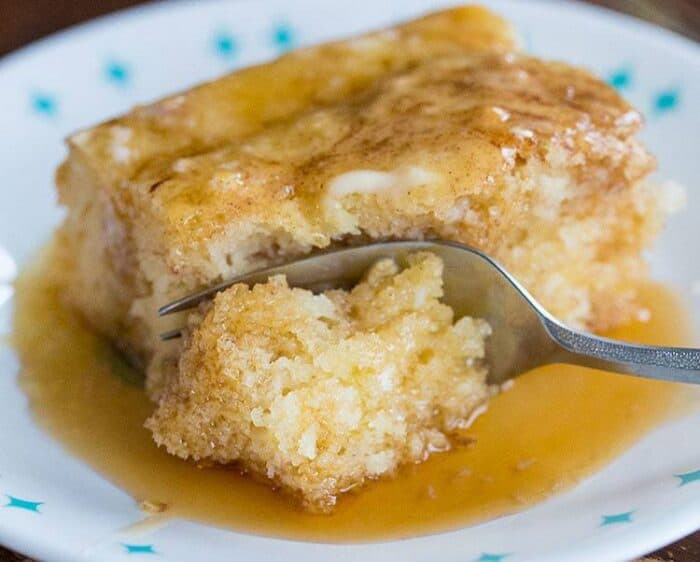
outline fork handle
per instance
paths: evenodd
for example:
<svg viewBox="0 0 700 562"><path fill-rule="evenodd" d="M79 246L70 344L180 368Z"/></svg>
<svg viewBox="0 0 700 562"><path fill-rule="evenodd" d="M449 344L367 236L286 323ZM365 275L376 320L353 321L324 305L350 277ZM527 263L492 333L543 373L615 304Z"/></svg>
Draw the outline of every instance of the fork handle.
<svg viewBox="0 0 700 562"><path fill-rule="evenodd" d="M652 379L686 383L700 384L700 349L675 347L653 346L634 344L596 336L570 329L548 318L543 318L543 323L550 336L560 347L553 357L555 362L569 363L609 371L635 375Z"/></svg>

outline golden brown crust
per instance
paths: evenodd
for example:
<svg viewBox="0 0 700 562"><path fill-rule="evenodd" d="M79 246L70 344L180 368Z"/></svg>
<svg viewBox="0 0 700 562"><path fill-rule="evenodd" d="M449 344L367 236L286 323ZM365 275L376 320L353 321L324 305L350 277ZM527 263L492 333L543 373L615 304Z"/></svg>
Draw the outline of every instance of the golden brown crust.
<svg viewBox="0 0 700 562"><path fill-rule="evenodd" d="M426 210L436 214L447 211L460 196L496 200L506 177L513 174L521 163L536 157L544 161L551 149L560 149L571 161L563 163L582 190L588 187L600 192L628 185L647 174L653 163L637 143L628 141L641 125L641 116L614 92L589 73L565 65L512 54L498 55L463 55L444 57L379 80L369 91L332 106L321 108L206 154L148 165L132 180L131 190L149 196L144 201L168 229L174 243L189 247L222 235L233 222L251 222L288 231L302 243L323 247L339 236L369 229L380 235L390 220L383 216L369 224L357 224L350 233L326 204L329 186L336 176L359 169L384 171L420 167L435 176L409 193L414 202L429 190ZM396 212L405 213L409 204L403 200ZM600 167L594 183L585 177Z"/></svg>

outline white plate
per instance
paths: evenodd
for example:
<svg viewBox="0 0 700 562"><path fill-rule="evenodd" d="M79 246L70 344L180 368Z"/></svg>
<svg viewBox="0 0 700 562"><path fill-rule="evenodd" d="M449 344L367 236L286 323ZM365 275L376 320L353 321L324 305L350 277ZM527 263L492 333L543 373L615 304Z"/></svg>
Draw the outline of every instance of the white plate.
<svg viewBox="0 0 700 562"><path fill-rule="evenodd" d="M16 386L17 360L9 348L0 346L0 495L0 543L45 560L123 560L153 556L149 550L168 560L224 559L231 560L313 560L492 561L608 561L629 559L683 536L700 526L700 415L660 428L604 470L572 490L522 513L454 532L396 542L361 545L310 544L249 536L181 521L135 539L118 535L118 530L142 517L131 498L67 453L32 423L24 396ZM9 282L15 272L14 262L21 265L45 240L62 215L53 200L52 173L64 154L61 139L70 131L126 110L134 104L215 76L234 67L260 61L293 44L314 42L367 29L436 8L443 3L424 0L362 0L333 4L323 0L195 1L152 5L105 18L48 39L7 57L0 64L0 171L0 334L9 331L11 311ZM525 38L529 52L585 65L613 81L649 118L644 138L659 158L661 173L690 187L689 209L674 218L651 257L657 277L676 285L700 320L700 298L697 294L700 269L698 255L700 196L695 189L700 175L700 50L695 44L635 20L577 4L497 0L484 2L514 21ZM605 515L619 515L603 526ZM128 551L127 541L142 547Z"/></svg>

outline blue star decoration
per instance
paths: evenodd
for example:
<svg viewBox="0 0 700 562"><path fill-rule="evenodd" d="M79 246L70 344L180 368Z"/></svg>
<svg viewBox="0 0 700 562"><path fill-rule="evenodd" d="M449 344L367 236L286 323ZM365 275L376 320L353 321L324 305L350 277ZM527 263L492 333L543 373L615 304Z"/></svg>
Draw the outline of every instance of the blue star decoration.
<svg viewBox="0 0 700 562"><path fill-rule="evenodd" d="M223 58L229 58L235 55L237 51L237 43L234 37L229 33L225 32L221 32L214 37L214 48L216 53Z"/></svg>
<svg viewBox="0 0 700 562"><path fill-rule="evenodd" d="M122 86L127 84L130 80L131 74L129 67L125 63L117 61L111 61L106 64L104 71L105 76L108 81L114 84Z"/></svg>
<svg viewBox="0 0 700 562"><path fill-rule="evenodd" d="M653 102L653 108L656 113L665 113L674 109L679 105L680 100L680 96L677 90L673 89L670 89L657 93Z"/></svg>
<svg viewBox="0 0 700 562"><path fill-rule="evenodd" d="M624 68L615 71L609 76L607 81L609 85L613 87L618 90L622 90L627 88L631 85L632 81L632 74L631 70Z"/></svg>
<svg viewBox="0 0 700 562"><path fill-rule="evenodd" d="M139 545L135 544L128 544L122 543L122 545L125 549L128 554L157 554L153 547L153 545L149 544L143 544Z"/></svg>
<svg viewBox="0 0 700 562"><path fill-rule="evenodd" d="M480 557L475 562L501 562L511 554L508 553L503 553L499 554L493 553L482 553Z"/></svg>
<svg viewBox="0 0 700 562"><path fill-rule="evenodd" d="M41 513L39 510L39 506L43 505L44 502L36 502L23 499L9 495L6 495L8 502L3 507L9 508L13 508L20 509L37 513Z"/></svg>
<svg viewBox="0 0 700 562"><path fill-rule="evenodd" d="M624 523L632 523L633 510L628 512L618 513L619 514L604 515L602 516L600 526L606 526Z"/></svg>
<svg viewBox="0 0 700 562"><path fill-rule="evenodd" d="M58 110L58 105L54 96L46 93L35 93L31 99L31 108L38 114L50 117L55 115Z"/></svg>
<svg viewBox="0 0 700 562"><path fill-rule="evenodd" d="M679 487L680 487L696 482L700 482L700 469L685 473L675 474L674 476L680 480Z"/></svg>
<svg viewBox="0 0 700 562"><path fill-rule="evenodd" d="M291 27L286 24L281 24L274 28L272 37L274 45L280 50L283 51L290 49L294 44L294 33Z"/></svg>

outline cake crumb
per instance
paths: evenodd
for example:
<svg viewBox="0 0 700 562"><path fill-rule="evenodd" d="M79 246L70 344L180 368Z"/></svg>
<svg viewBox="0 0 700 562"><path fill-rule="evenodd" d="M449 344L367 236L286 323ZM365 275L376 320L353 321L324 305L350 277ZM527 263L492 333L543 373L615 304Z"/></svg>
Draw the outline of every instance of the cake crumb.
<svg viewBox="0 0 700 562"><path fill-rule="evenodd" d="M471 435L466 434L460 431L456 431L451 437L453 442L463 448L472 448L476 446L478 442L477 438Z"/></svg>
<svg viewBox="0 0 700 562"><path fill-rule="evenodd" d="M517 472L521 472L526 470L532 466L535 463L535 459L529 458L525 459L521 459L516 462L514 469Z"/></svg>
<svg viewBox="0 0 700 562"><path fill-rule="evenodd" d="M453 474L452 479L453 480L459 480L470 477L473 473L472 469L468 467L464 467Z"/></svg>
<svg viewBox="0 0 700 562"><path fill-rule="evenodd" d="M515 380L513 379L509 379L505 381L500 385L500 392L505 392L511 390L515 384Z"/></svg>
<svg viewBox="0 0 700 562"><path fill-rule="evenodd" d="M164 512L167 508L167 504L158 501L150 500L144 500L139 503L139 508L143 511L151 514L155 514Z"/></svg>
<svg viewBox="0 0 700 562"><path fill-rule="evenodd" d="M511 499L517 503L523 505L527 504L528 503L528 499L520 493L518 492L514 492L514 493L510 495Z"/></svg>
<svg viewBox="0 0 700 562"><path fill-rule="evenodd" d="M648 323L651 319L652 315L650 310L647 308L641 308L637 310L635 317L637 321L643 323Z"/></svg>

